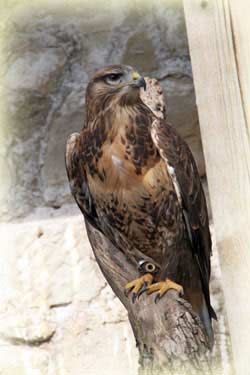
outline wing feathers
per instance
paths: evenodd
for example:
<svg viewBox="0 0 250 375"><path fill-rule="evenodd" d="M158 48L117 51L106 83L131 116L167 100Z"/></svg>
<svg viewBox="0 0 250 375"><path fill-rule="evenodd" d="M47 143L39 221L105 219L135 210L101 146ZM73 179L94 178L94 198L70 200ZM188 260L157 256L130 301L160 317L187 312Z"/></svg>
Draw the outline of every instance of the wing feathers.
<svg viewBox="0 0 250 375"><path fill-rule="evenodd" d="M72 133L67 140L66 148L65 161L71 191L80 209L84 215L88 220L95 228L99 229L98 218L96 212L89 189L86 177L86 173L84 167L80 162L80 157L81 139L79 133Z"/></svg>
<svg viewBox="0 0 250 375"><path fill-rule="evenodd" d="M165 160L167 169L172 179L178 199L183 210L183 216L189 238L199 267L202 286L204 294L211 317L216 317L216 316L210 304L209 288L210 268L211 242L206 204L205 198L197 169L196 165L190 150L186 144L170 125L166 124L165 120L155 119L152 125L152 138L160 153L161 157Z"/></svg>

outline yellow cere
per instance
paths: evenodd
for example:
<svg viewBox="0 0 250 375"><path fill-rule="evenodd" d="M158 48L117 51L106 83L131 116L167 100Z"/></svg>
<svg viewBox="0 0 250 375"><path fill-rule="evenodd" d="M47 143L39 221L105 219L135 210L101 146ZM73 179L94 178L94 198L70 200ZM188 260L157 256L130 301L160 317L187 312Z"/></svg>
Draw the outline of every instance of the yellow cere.
<svg viewBox="0 0 250 375"><path fill-rule="evenodd" d="M139 78L139 74L137 72L133 72L132 78L134 79L132 80L137 80Z"/></svg>

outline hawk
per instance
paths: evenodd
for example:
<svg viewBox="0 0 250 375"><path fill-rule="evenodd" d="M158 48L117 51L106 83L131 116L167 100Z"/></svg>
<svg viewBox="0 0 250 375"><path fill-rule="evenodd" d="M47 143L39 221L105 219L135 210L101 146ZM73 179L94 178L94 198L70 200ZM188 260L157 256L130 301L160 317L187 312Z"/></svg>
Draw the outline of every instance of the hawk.
<svg viewBox="0 0 250 375"><path fill-rule="evenodd" d="M123 252L128 262L132 263L138 270L138 278L124 286L127 296L131 293L133 302L138 301L142 293L155 293L155 303L170 289L175 289L189 302L202 320L208 337L212 340L213 335L211 318L217 318L210 303L209 285L210 271L211 241L206 203L204 194L194 159L188 146L170 125L163 119L155 115L149 107L141 100L140 89L146 90L146 80L132 67L124 65L112 65L99 70L90 81L86 90L86 116L82 131L71 135L67 140L66 155L66 167L71 191L86 221L110 240L117 250Z"/></svg>

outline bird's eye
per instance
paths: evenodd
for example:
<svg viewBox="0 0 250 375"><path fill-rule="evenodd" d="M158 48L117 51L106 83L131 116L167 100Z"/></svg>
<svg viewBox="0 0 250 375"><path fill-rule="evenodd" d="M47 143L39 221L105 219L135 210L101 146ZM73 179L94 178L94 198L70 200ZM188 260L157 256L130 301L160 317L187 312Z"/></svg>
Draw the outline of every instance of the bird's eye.
<svg viewBox="0 0 250 375"><path fill-rule="evenodd" d="M119 84L122 80L122 74L118 74L119 73L115 74L110 74L106 76L106 82L109 84L114 85Z"/></svg>

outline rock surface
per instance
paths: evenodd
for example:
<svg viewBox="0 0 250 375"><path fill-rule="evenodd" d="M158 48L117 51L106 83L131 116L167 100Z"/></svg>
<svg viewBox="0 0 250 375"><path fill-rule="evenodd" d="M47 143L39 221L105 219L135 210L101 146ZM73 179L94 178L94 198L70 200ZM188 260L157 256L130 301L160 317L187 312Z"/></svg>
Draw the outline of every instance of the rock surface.
<svg viewBox="0 0 250 375"><path fill-rule="evenodd" d="M138 357L133 336L128 321L126 312L105 281L98 268L87 240L82 215L71 216L77 210L74 206L59 210L43 209L23 222L14 224L10 223L1 225L1 258L5 265L4 271L0 275L0 282L5 293L1 294L0 325L0 341L5 349L0 351L0 372L8 375L36 373L40 375L79 374L77 373L104 374L118 373L125 374L136 374ZM16 360L8 367L14 354Z"/></svg>

